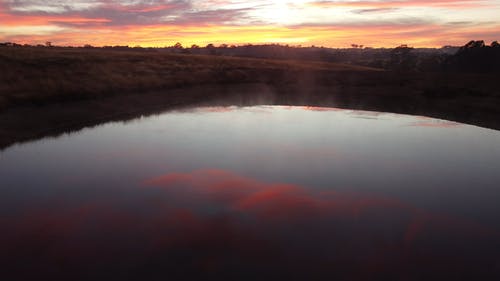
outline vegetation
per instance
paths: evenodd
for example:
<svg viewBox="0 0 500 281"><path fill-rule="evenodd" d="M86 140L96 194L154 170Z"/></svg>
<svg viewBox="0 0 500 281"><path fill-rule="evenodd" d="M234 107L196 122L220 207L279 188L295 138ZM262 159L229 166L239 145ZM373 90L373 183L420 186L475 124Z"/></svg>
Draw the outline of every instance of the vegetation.
<svg viewBox="0 0 500 281"><path fill-rule="evenodd" d="M100 48L47 48L25 47L0 47L0 109L17 104L34 103L38 104L55 101L74 100L132 93L142 93L169 89L184 86L214 83L232 83L265 82L281 79L293 72L302 71L370 71L374 69L313 61L280 61L212 56L174 54L152 50L142 50L132 49L120 50Z"/></svg>
<svg viewBox="0 0 500 281"><path fill-rule="evenodd" d="M485 45L484 41L471 41L460 48L456 55L450 57L444 64L445 69L451 71L469 72L484 73L500 73L500 44L496 41L492 42L490 46Z"/></svg>

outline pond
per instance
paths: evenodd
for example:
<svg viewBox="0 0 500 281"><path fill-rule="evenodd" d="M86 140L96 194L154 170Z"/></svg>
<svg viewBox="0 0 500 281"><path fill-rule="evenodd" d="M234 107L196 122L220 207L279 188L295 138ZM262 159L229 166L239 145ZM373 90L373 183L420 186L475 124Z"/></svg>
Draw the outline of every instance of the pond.
<svg viewBox="0 0 500 281"><path fill-rule="evenodd" d="M0 260L5 280L171 280L227 279L236 280L288 279L311 280L500 280L500 240L500 131L423 117L330 108L286 106L252 106L248 107L204 107L167 112L126 122L113 122L69 134L13 146L0 152Z"/></svg>

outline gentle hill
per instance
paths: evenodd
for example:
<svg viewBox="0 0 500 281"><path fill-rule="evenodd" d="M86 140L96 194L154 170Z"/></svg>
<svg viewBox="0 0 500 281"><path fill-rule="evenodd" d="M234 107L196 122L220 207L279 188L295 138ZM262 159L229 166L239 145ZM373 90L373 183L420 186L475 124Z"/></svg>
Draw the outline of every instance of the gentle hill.
<svg viewBox="0 0 500 281"><path fill-rule="evenodd" d="M198 55L174 54L155 51L119 50L72 48L0 47L0 109L19 104L85 99L130 93L140 93L169 89L178 87L214 83L222 83L279 82L289 78L300 72L365 71L374 71L378 69L315 61L290 61Z"/></svg>

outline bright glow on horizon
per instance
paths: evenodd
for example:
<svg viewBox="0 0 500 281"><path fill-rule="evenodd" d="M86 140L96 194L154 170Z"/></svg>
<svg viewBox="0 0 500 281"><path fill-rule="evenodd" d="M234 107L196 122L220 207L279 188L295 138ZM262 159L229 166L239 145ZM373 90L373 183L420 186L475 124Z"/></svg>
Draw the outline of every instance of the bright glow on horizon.
<svg viewBox="0 0 500 281"><path fill-rule="evenodd" d="M462 45L470 40L500 40L500 0L399 0L379 1L375 0L297 1L282 0L272 1L211 0L207 1L191 0L128 0L124 1L108 0L57 0L49 2L42 0L28 0L24 1L2 0L0 4L0 41L35 44L50 41L57 45L76 45L91 44L96 46L111 45L135 45L160 47L180 42L185 46L213 44L252 44L275 43L307 46L312 45L330 47L347 47L354 43L375 47L391 47L401 44L407 44L417 47L439 47L445 45Z"/></svg>

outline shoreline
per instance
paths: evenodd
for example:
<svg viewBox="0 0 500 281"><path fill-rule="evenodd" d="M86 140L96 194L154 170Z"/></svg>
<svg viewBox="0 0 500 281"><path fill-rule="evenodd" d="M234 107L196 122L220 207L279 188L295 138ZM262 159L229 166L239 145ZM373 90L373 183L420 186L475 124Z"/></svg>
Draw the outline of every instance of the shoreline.
<svg viewBox="0 0 500 281"><path fill-rule="evenodd" d="M38 105L26 105L10 108L0 112L0 151L14 145L47 137L53 137L109 122L130 120L143 116L158 114L171 110L200 106L225 106L280 105L334 107L344 109L363 110L412 115L418 115L500 130L499 111L487 110L478 105L457 106L446 101L442 102L435 100L414 100L408 101L406 95L398 98L394 95L388 94L381 96L369 91L366 87L354 87L344 88L342 92L337 92L330 86L318 86L304 94L300 84L289 84L243 83L241 84L212 84L193 86L149 93L120 95L96 99Z"/></svg>
<svg viewBox="0 0 500 281"><path fill-rule="evenodd" d="M2 47L0 54L0 137L0 150L17 143L88 127L111 121L132 119L138 116L152 114L175 108L207 104L218 105L255 105L259 104L333 107L426 116L500 130L500 91L495 73L404 72L390 71L353 65L313 61L281 60L159 53L151 52L100 50L78 50L59 48L18 48Z"/></svg>

